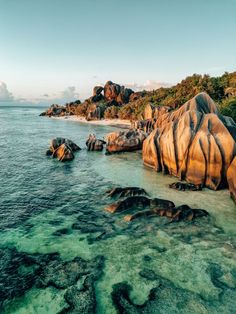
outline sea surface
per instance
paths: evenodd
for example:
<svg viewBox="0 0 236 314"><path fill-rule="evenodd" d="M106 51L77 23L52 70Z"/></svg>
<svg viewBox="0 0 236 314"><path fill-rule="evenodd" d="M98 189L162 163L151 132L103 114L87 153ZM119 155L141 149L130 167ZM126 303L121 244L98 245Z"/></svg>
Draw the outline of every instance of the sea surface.
<svg viewBox="0 0 236 314"><path fill-rule="evenodd" d="M165 176L143 166L141 152L107 155L103 152L86 152L85 140L91 132L100 137L118 128L39 117L39 113L44 109L30 106L11 106L0 106L0 304L0 313L32 314L37 313L99 313L103 314L124 313L236 313L236 208L229 196L228 190L216 191L182 192L169 189L168 185L177 180L173 177ZM129 223L123 221L124 214L110 214L103 209L114 200L107 198L106 190L117 186L137 186L146 189L150 196L172 200L176 205L187 204L195 208L203 208L209 212L210 216L191 222L170 223L168 219L163 217L141 218ZM62 163L45 155L51 139L55 137L66 137L72 140L82 148L76 155L72 162Z"/></svg>

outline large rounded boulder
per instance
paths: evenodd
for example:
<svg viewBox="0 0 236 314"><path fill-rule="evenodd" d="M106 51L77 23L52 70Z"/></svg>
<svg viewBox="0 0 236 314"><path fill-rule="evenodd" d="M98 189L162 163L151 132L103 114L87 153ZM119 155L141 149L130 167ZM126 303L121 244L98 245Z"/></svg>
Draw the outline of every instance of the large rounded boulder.
<svg viewBox="0 0 236 314"><path fill-rule="evenodd" d="M229 166L236 153L236 144L234 139L228 129L224 118L219 114L216 106L211 98L205 93L201 93L185 104L177 110L160 116L156 123L156 127L143 143L143 158L144 164L153 168L157 171L161 171L165 173L179 177L182 180L198 185L202 185L215 190L219 188L227 186L226 173ZM235 122L231 127L236 128Z"/></svg>
<svg viewBox="0 0 236 314"><path fill-rule="evenodd" d="M141 149L144 141L146 137L147 136L145 132L138 130L134 130L129 130L117 132L113 132L108 134L105 139L107 144L106 146L107 152L111 153L120 152L124 152L133 151Z"/></svg>
<svg viewBox="0 0 236 314"><path fill-rule="evenodd" d="M46 153L49 157L50 155L54 158L56 158L60 161L70 161L74 159L74 152L80 150L80 147L72 141L66 138L64 138L58 137L60 138L55 138L51 140L50 148L49 149Z"/></svg>

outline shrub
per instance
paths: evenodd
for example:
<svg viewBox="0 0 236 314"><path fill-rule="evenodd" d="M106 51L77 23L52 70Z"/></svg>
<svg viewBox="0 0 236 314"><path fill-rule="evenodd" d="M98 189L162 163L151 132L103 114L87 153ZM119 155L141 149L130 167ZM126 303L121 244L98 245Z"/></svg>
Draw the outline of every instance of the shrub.
<svg viewBox="0 0 236 314"><path fill-rule="evenodd" d="M224 102L223 100L219 107L220 111L223 115L231 117L236 123L236 97L232 97L234 98L225 99Z"/></svg>
<svg viewBox="0 0 236 314"><path fill-rule="evenodd" d="M108 107L105 111L104 114L104 118L109 119L114 119L118 118L118 112L119 110L117 106L110 106L112 107Z"/></svg>

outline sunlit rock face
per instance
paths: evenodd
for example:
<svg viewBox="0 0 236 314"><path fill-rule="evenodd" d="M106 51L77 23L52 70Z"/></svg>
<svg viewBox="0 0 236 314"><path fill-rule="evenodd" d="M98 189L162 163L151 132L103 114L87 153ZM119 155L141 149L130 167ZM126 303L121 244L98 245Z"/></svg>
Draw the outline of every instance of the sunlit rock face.
<svg viewBox="0 0 236 314"><path fill-rule="evenodd" d="M143 158L144 164L153 168L157 171L161 171L178 177L196 185L203 185L214 190L227 185L226 172L236 153L236 145L235 140L232 135L236 127L235 123L230 122L230 126L226 119L218 113L217 107L211 98L205 93L200 93L177 110L160 116L156 123L155 128L143 143Z"/></svg>
<svg viewBox="0 0 236 314"><path fill-rule="evenodd" d="M228 169L227 174L227 178L230 192L231 196L235 203L236 203L236 157L234 157L234 158Z"/></svg>
<svg viewBox="0 0 236 314"><path fill-rule="evenodd" d="M106 146L107 152L112 153L118 152L133 151L137 150L142 149L143 142L147 136L145 132L137 130L130 130L126 131L114 132L108 134L105 139L107 144Z"/></svg>
<svg viewBox="0 0 236 314"><path fill-rule="evenodd" d="M56 157L60 161L70 161L74 159L74 155L73 152L80 150L80 147L70 140L65 138L56 138L51 140L51 144L49 150L45 153L49 156Z"/></svg>
<svg viewBox="0 0 236 314"><path fill-rule="evenodd" d="M104 89L104 96L106 101L110 101L114 100L121 104L129 102L130 96L133 92L131 89L127 88L124 87L110 81L109 81L105 84Z"/></svg>

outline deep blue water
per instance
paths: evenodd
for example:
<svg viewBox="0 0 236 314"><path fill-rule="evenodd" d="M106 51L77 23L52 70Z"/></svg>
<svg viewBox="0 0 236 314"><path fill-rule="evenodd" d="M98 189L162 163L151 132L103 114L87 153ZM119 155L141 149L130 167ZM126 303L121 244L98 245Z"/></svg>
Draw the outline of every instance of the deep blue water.
<svg viewBox="0 0 236 314"><path fill-rule="evenodd" d="M38 116L42 109L28 106L0 106L0 218L1 256L0 311L8 313L59 313L62 309L69 313L116 313L119 308L117 303L122 303L126 313L236 313L236 265L235 234L236 212L227 190L216 192L205 190L201 192L182 192L169 190L168 185L176 179L156 173L142 165L141 152L107 156L102 152L86 152L85 142L89 133L95 133L99 138L117 128L98 126L63 120L50 119ZM193 223L168 224L165 218L141 219L130 224L123 222L123 214L112 215L104 211L104 207L110 202L105 192L109 187L120 186L139 186L145 188L151 196L172 200L178 205L185 203L196 208L203 208L209 211L212 218ZM71 163L61 163L45 156L51 138L60 136L70 138L82 148ZM71 262L76 256L84 260L83 268L89 269L86 274L75 276L79 271ZM127 301L116 285L124 282L132 288ZM65 296L76 287L78 295L72 306ZM86 294L80 287L88 277L93 281ZM92 309L83 305L86 299L93 305ZM63 279L71 276L78 278L69 282ZM51 275L48 281L43 277L44 272ZM150 302L150 292L153 288L154 291ZM91 272L90 265L92 260L94 264ZM111 295L121 296L114 299ZM100 263L95 259L100 256ZM137 306L146 302L143 307ZM128 288L124 285L126 293Z"/></svg>

